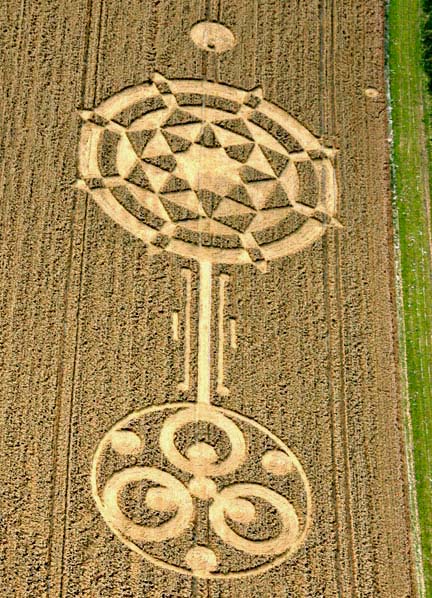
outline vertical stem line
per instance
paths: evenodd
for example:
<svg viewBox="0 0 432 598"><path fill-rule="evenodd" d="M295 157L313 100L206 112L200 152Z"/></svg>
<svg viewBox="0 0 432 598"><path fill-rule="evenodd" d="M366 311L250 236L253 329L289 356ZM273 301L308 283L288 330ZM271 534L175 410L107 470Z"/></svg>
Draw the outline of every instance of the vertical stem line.
<svg viewBox="0 0 432 598"><path fill-rule="evenodd" d="M182 268L182 275L186 282L186 298L185 313L184 336L184 381L178 384L178 390L185 392L189 391L190 381L190 370L191 348L191 318L192 280L191 271L186 268Z"/></svg>
<svg viewBox="0 0 432 598"><path fill-rule="evenodd" d="M199 313L198 336L198 377L197 402L202 403L210 404L211 353L211 315L212 293L212 266L211 262L203 261L200 264L199 297Z"/></svg>
<svg viewBox="0 0 432 598"><path fill-rule="evenodd" d="M172 336L174 341L178 343L179 337L179 315L178 311L173 311L172 314Z"/></svg>
<svg viewBox="0 0 432 598"><path fill-rule="evenodd" d="M227 396L229 393L229 389L224 384L224 360L225 338L225 324L224 320L225 302L225 293L226 285L228 284L229 276L225 274L221 274L219 280L219 299L218 322L218 364L217 387L217 393L222 396Z"/></svg>

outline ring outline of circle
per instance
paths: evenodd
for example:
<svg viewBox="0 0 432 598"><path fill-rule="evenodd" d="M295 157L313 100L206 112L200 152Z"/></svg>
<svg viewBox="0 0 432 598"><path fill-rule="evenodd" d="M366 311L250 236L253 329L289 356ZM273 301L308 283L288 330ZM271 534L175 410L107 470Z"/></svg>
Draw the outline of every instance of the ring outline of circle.
<svg viewBox="0 0 432 598"><path fill-rule="evenodd" d="M254 420L228 409L212 405L212 408L233 419L237 419L255 428L273 440L278 447L289 454L302 480L305 489L306 499L306 516L303 531L297 540L290 549L272 561L251 569L228 573L211 573L205 576L208 579L215 579L224 580L248 577L264 573L280 565L294 555L303 544L312 525L313 517L313 509L310 484L302 466L295 455L276 435ZM97 463L105 447L109 442L111 433L117 429L123 427L126 423L157 411L186 409L196 404L192 402L178 402L152 406L129 414L116 423L103 437L99 443L93 458L91 472L91 486L93 498L104 521L114 535L118 537L124 545L154 565L177 573L194 577L193 571L166 562L147 553L129 540L103 517L103 505L98 493L97 482Z"/></svg>
<svg viewBox="0 0 432 598"><path fill-rule="evenodd" d="M278 259L301 251L324 235L325 226L316 220L309 218L299 229L276 241L259 246L265 260ZM108 188L90 190L94 199L107 215L131 234L150 244L155 240L159 233L144 223L139 221L129 212L121 206ZM324 149L317 138L286 112L272 103L262 99L258 110L285 129L301 146L306 151ZM234 99L242 105L251 92L223 84L191 79L185 80L167 79L173 93L209 93L227 99ZM110 119L132 105L147 97L154 97L158 92L154 90L152 82L118 92L95 108L95 113L105 118ZM331 217L335 216L337 205L337 188L335 172L331 160L323 157L318 165L312 160L317 180L321 181L323 174L325 179L325 191L320 198L325 213ZM82 128L80 145L79 168L80 172L85 172L88 165L81 154L87 143L93 156L93 173L87 176L102 178L97 159L97 140L102 129L90 123L85 123ZM200 251L205 253L204 259L213 263L251 264L252 260L245 248L226 249L200 246ZM201 260L196 255L196 246L178 239L171 238L164 250L182 257ZM116 102L120 102L120 108L114 107ZM148 93L150 89L155 93Z"/></svg>
<svg viewBox="0 0 432 598"><path fill-rule="evenodd" d="M121 518L132 531L130 534L133 538L133 534L140 535L144 530L153 535L153 539L139 539L135 538L135 541L148 542L162 542L179 536L188 528L192 520L194 511L193 502L192 498L186 487L178 480L174 476L156 468L148 467L134 466L115 472L109 479L105 485L103 491L103 495L104 513L108 510L106 506L108 503L114 510L114 514ZM118 495L128 484L145 480L155 482L158 477L166 482L161 481L160 485L164 488L171 490L175 489L178 497L185 499L185 504L180 507L181 501L177 502L177 511L176 515L166 522L156 527L146 526L137 524L123 513L118 502ZM177 525L180 531L174 534L166 532ZM126 484L124 481L120 486L118 483L122 478L126 478ZM155 539L158 536L165 535L165 538ZM113 518L109 514L107 518ZM104 517L105 522L108 519Z"/></svg>
<svg viewBox="0 0 432 598"><path fill-rule="evenodd" d="M293 506L285 497L271 489L262 485L253 483L237 483L226 487L221 490L209 508L209 519L213 529L218 536L228 545L233 546L236 550L259 556L275 554L282 554L288 551L284 550L277 551L278 544L281 544L283 539L289 540L292 534L291 525L287 526L283 525L285 532L271 539L254 541L237 534L226 522L226 502L233 499L244 499L248 497L260 498L264 500L269 504L277 509L280 520L284 523L293 515L295 519L295 532L294 537L297 537L299 525L297 514ZM283 506L290 512L287 517L283 512ZM219 531L214 522L218 522L220 526ZM263 550L266 546L268 551ZM282 508L277 507L282 504ZM231 537L231 541L227 540Z"/></svg>
<svg viewBox="0 0 432 598"><path fill-rule="evenodd" d="M165 421L160 432L159 442L162 453L177 468L192 474L196 477L213 477L224 476L238 469L243 463L247 455L247 447L241 431L231 420L222 416L225 421L225 428L219 423L214 407L206 404L194 403L190 409L180 410ZM204 466L194 465L191 460L183 456L176 446L174 440L175 433L182 427L196 421L203 421L212 424L225 432L230 440L232 449L228 457L220 463L206 464ZM176 427L177 420L181 422Z"/></svg>

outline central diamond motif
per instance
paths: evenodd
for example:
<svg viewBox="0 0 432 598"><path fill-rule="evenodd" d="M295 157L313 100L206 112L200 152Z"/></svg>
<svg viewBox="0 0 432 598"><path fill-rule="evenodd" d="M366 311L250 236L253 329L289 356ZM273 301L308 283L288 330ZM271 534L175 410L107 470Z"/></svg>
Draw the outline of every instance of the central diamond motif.
<svg viewBox="0 0 432 598"><path fill-rule="evenodd" d="M187 243L202 244L202 234L210 235L204 240L220 247L226 243L240 242L256 263L263 258L258 246L276 242L298 230L309 217L314 217L319 195L315 181L316 173L310 157L289 134L269 118L262 120L254 113L229 114L221 119L222 110L207 109L196 104L189 109L184 105L179 106L171 99L171 107L162 115L153 114L139 119L126 133L128 146L129 171L125 165L124 178L129 186L127 191L135 195L139 186L144 192L137 197L143 209L138 214L148 226L161 228L164 221L170 223L171 234ZM158 221L153 221L148 213L157 213ZM318 214L319 223L324 218Z"/></svg>
<svg viewBox="0 0 432 598"><path fill-rule="evenodd" d="M207 190L218 194L224 196L236 185L240 185L242 182L239 175L239 164L227 156L226 151L222 148L209 148L196 144L192 144L188 150L176 156L177 163L177 167L174 173L178 176L187 180L194 190Z"/></svg>

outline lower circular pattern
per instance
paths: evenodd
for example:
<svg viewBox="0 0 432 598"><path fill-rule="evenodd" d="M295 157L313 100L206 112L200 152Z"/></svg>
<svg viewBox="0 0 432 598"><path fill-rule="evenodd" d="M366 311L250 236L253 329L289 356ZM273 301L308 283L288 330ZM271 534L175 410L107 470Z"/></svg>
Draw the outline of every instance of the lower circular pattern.
<svg viewBox="0 0 432 598"><path fill-rule="evenodd" d="M100 513L111 530L127 547L156 565L179 573L207 578L229 579L261 573L292 557L304 543L312 522L312 500L310 486L303 468L297 458L281 440L254 420L223 408L195 403L175 403L150 407L130 414L116 424L101 440L94 456L91 477L93 496ZM212 448L211 441L197 443L191 438L188 446L176 446L184 427L209 423L223 432L229 440L231 452L220 454L217 443ZM259 524L257 507L264 506L277 520L278 533L270 538L256 537L253 526ZM210 532L206 546L197 528L204 523L199 513L205 512ZM243 568L235 564L232 554L238 555L249 564ZM145 518L138 520L131 513L137 513L145 509ZM208 461L198 467L198 457L202 453ZM141 485L131 501L130 488Z"/></svg>

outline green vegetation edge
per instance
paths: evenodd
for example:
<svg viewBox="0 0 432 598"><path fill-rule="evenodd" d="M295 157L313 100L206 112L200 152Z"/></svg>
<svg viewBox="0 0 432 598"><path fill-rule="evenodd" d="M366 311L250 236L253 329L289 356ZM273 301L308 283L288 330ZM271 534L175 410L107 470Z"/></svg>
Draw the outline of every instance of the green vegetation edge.
<svg viewBox="0 0 432 598"><path fill-rule="evenodd" d="M405 423L409 468L414 461L415 484L412 479L411 507L413 515L413 534L417 557L419 589L422 596L432 596L432 356L432 281L430 191L429 170L432 154L430 135L432 120L431 100L427 75L430 46L425 35L426 11L432 9L430 0L389 0L387 17L388 35L387 49L392 128L392 159L394 212L396 236L396 259L398 270L399 323L406 405L406 419Z"/></svg>

